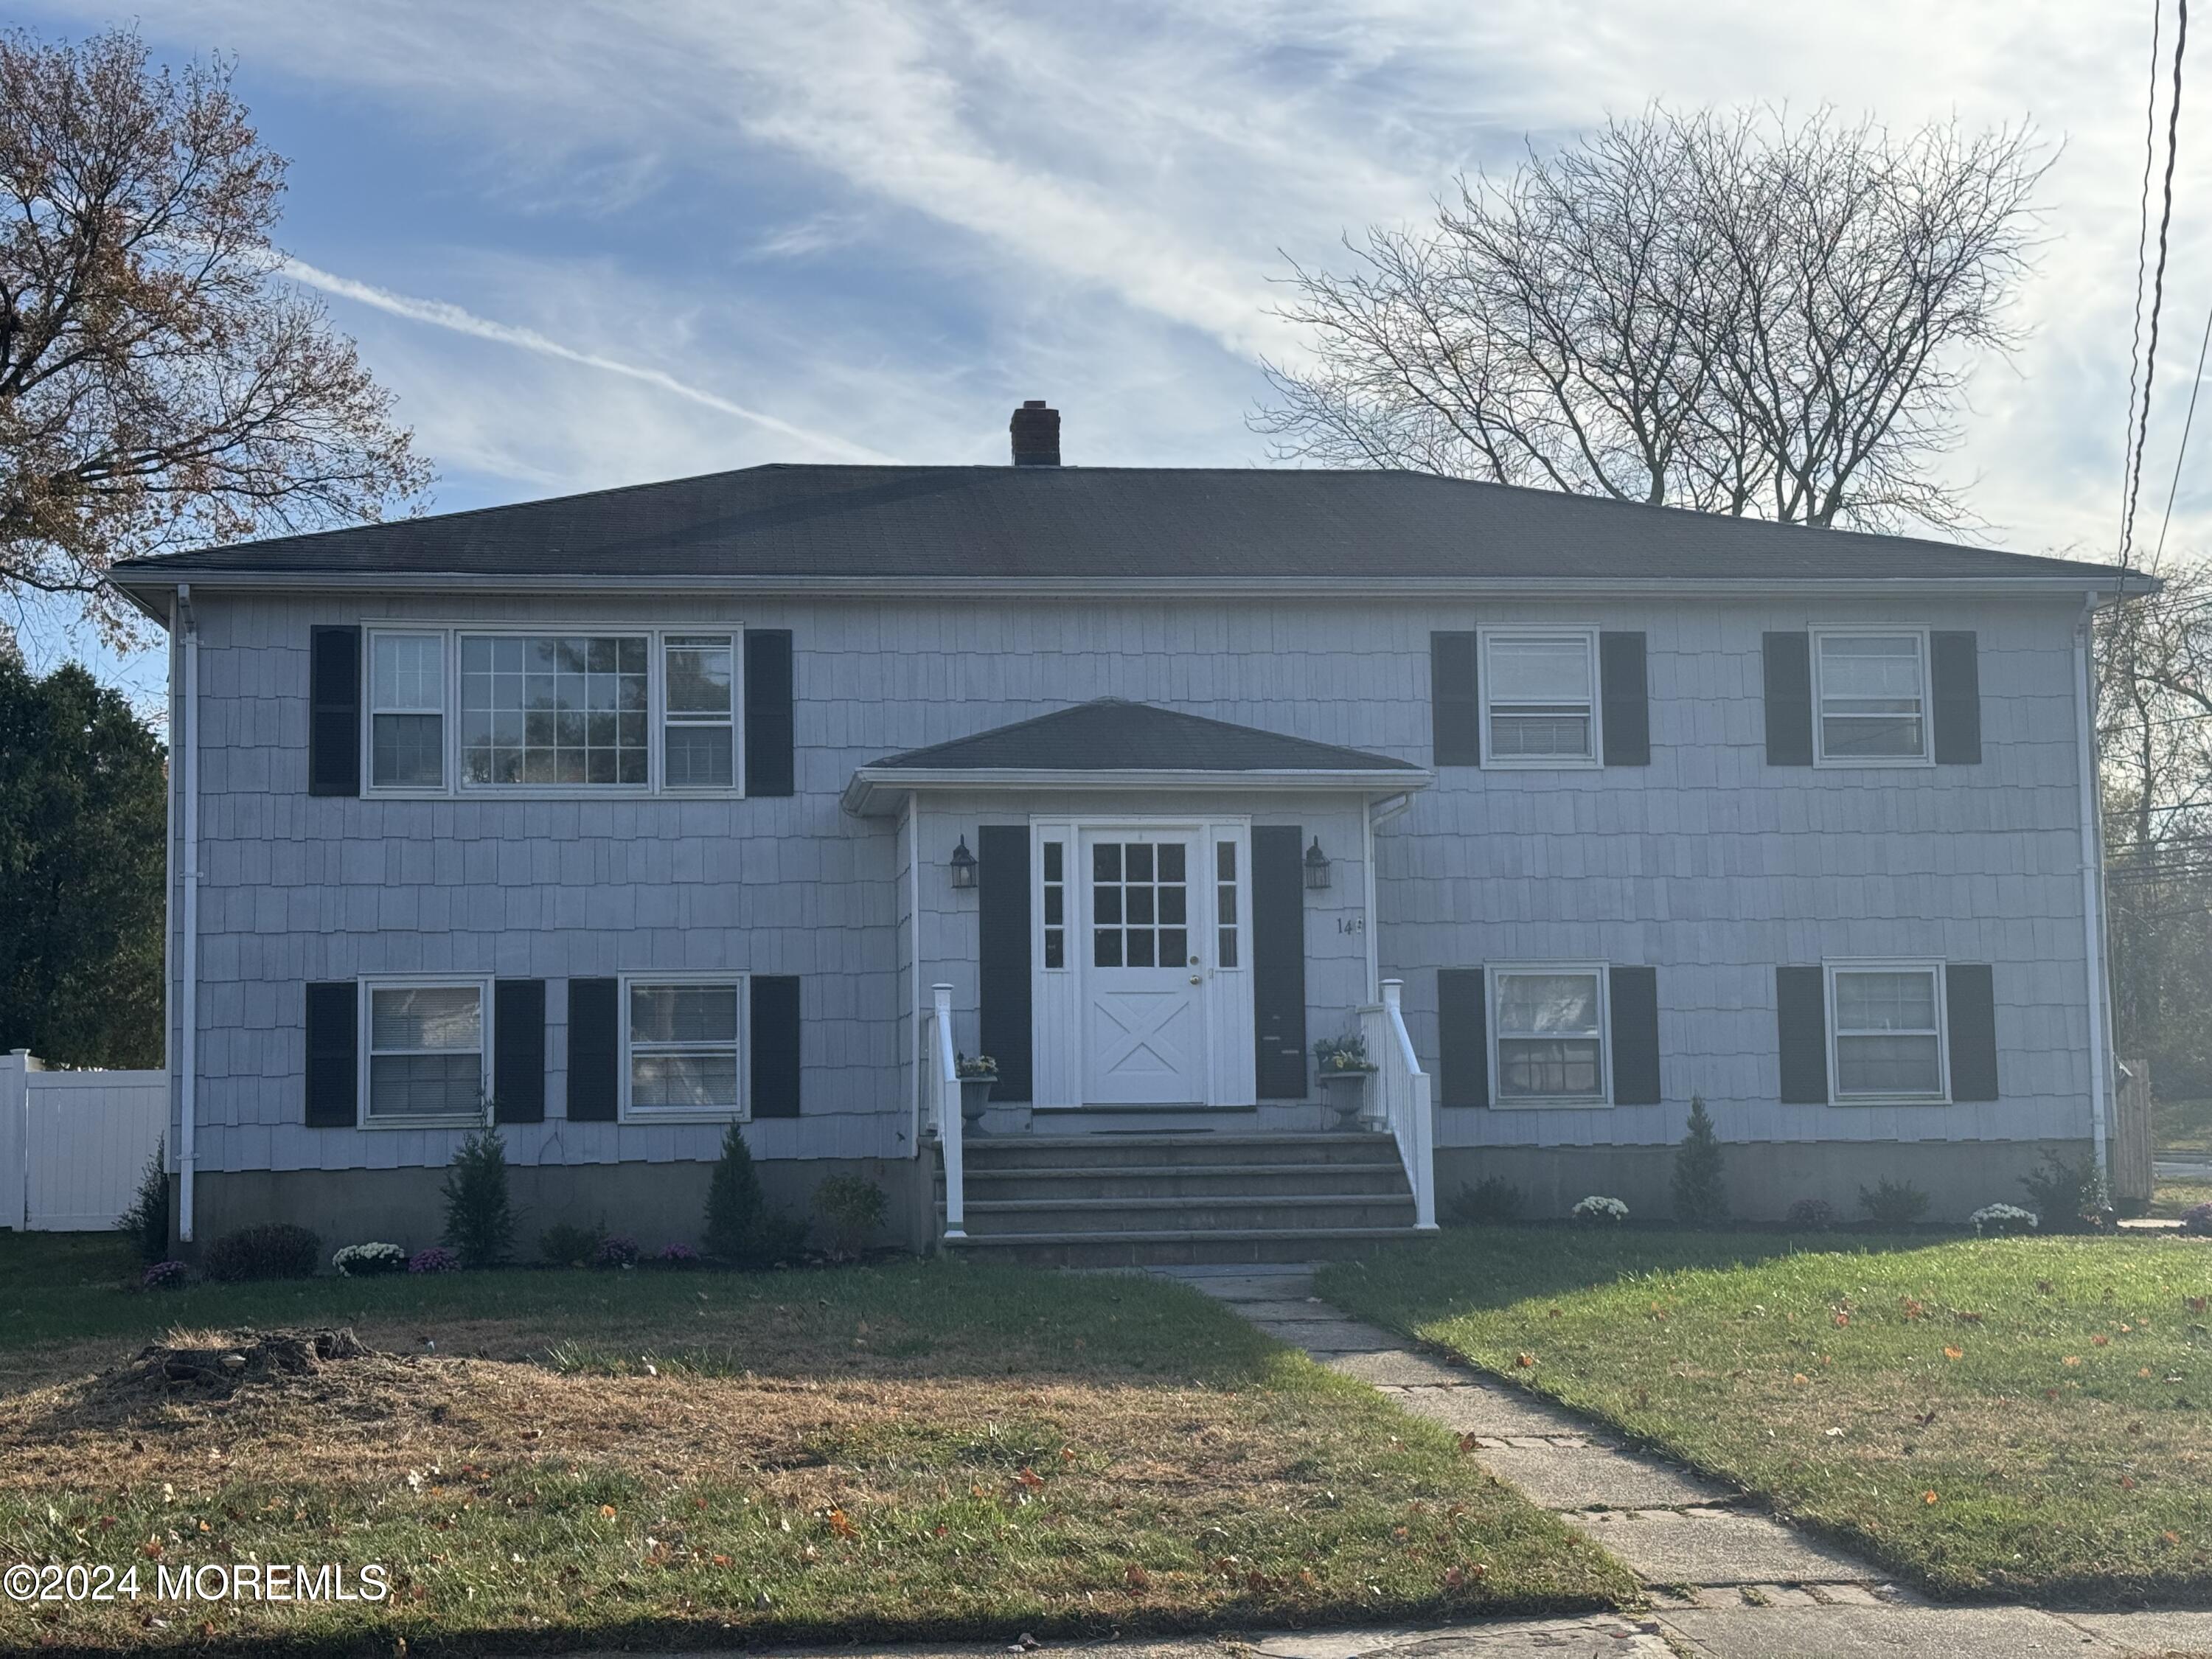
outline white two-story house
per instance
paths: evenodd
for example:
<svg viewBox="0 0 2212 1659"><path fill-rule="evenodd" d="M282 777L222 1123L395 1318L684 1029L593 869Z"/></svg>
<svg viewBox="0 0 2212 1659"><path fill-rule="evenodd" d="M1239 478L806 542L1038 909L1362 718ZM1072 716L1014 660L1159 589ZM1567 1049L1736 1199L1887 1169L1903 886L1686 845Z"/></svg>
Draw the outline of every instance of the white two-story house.
<svg viewBox="0 0 2212 1659"><path fill-rule="evenodd" d="M2112 568L1380 471L1064 467L1054 411L1026 406L1010 467L780 465L131 562L113 580L168 630L173 652L172 1158L186 1242L275 1217L315 1225L330 1243L435 1238L443 1167L465 1133L496 1123L533 1224L599 1220L653 1244L696 1238L710 1161L734 1118L782 1202L842 1170L885 1185L900 1238L1080 1260L1301 1254L1418 1228L1465 1184L1498 1176L1543 1215L1601 1192L1659 1214L1692 1095L1717 1120L1741 1215L1906 1179L1946 1218L2006 1198L2043 1151L2100 1147L2111 1090L2087 657L2091 613L2121 586ZM1357 1033L1375 1066L1349 1133L1317 1085L1314 1043ZM963 1125L951 1066L980 1050L1000 1064L986 1115Z"/></svg>

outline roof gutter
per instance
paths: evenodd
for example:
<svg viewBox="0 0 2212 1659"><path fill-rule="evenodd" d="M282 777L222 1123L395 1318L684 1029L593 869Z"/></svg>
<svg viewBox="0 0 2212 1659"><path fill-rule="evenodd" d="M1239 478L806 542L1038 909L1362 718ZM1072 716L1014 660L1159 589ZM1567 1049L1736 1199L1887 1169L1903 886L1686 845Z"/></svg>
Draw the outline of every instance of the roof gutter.
<svg viewBox="0 0 2212 1659"><path fill-rule="evenodd" d="M1407 793L1425 787L1434 780L1427 770L1413 769L926 769L866 765L857 769L841 798L844 811L859 817L890 816L903 809L909 795L924 792L951 793L1185 791L1206 789L1269 793L1330 792Z"/></svg>
<svg viewBox="0 0 2212 1659"><path fill-rule="evenodd" d="M1261 574L1202 576L1122 575L1006 577L938 572L890 576L617 574L595 573L310 572L185 569L173 575L146 568L111 575L110 583L128 595L167 592L185 579L204 588L259 592L617 592L635 595L726 593L734 597L977 598L1268 598L1388 604L1414 596L1557 599L1565 595L1717 597L1747 600L1774 592L1847 596L1954 594L2023 599L2086 594L2118 598L2157 591L2158 580L2133 572L2106 576L2039 575L1850 578L1759 574L1733 577L1575 577L1535 574L1515 577Z"/></svg>

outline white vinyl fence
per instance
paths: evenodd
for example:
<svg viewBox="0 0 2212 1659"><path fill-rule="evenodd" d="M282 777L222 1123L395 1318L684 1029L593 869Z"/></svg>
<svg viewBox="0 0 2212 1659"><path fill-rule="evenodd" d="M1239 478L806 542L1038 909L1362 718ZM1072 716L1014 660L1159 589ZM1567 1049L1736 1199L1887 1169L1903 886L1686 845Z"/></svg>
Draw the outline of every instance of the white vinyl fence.
<svg viewBox="0 0 2212 1659"><path fill-rule="evenodd" d="M169 1095L165 1071L49 1072L25 1050L0 1054L0 1227L24 1231L80 1231L109 1229L131 1201L144 1167L167 1127Z"/></svg>

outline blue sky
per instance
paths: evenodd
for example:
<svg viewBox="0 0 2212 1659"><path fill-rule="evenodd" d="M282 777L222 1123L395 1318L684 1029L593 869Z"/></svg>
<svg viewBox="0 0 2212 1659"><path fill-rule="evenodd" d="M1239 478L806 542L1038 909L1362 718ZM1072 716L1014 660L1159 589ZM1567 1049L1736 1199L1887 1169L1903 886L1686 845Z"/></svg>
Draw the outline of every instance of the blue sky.
<svg viewBox="0 0 2212 1659"><path fill-rule="evenodd" d="M1997 543L2026 550L2109 549L2117 517L2150 6L1866 0L1830 4L1227 0L1207 3L617 3L173 0L142 15L102 5L18 4L19 21L50 35L136 20L159 58L228 52L264 137L293 162L283 244L386 386L439 472L434 507L450 509L780 459L1003 460L1007 414L1025 396L1059 405L1071 464L1243 465L1267 459L1245 420L1264 390L1258 360L1296 356L1300 341L1267 313L1285 256L1326 263L1340 233L1419 218L1460 170L1510 167L1525 141L1546 146L1655 97L1676 104L1826 103L1905 127L1950 113L1987 125L2032 118L2062 154L2041 195L2046 237L2019 315L2033 334L2017 361L1976 374L1964 447L1948 462ZM2202 229L2212 221L2212 105L2184 130L2159 413L2143 496L2154 526L2212 283ZM162 684L160 653L114 655L50 614L28 641L35 661L80 652L143 697ZM2184 475L2169 557L2212 535L2212 428Z"/></svg>

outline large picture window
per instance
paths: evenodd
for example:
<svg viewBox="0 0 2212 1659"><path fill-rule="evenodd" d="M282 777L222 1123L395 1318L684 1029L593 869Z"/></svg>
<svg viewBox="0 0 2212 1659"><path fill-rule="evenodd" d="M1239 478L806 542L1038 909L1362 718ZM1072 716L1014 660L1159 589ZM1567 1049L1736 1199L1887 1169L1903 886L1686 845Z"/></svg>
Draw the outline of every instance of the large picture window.
<svg viewBox="0 0 2212 1659"><path fill-rule="evenodd" d="M536 630L415 627L368 631L368 787L372 792L567 794L737 792L745 781L739 741L744 635L738 630Z"/></svg>
<svg viewBox="0 0 2212 1659"><path fill-rule="evenodd" d="M370 781L377 787L441 789L444 786L446 681L443 635L392 633L374 635L370 657Z"/></svg>
<svg viewBox="0 0 2212 1659"><path fill-rule="evenodd" d="M1884 964L1831 966L1828 977L1835 1098L1841 1100L1941 1100L1946 1096L1943 1044L1942 975L1938 964Z"/></svg>
<svg viewBox="0 0 2212 1659"><path fill-rule="evenodd" d="M465 787L545 785L645 787L648 784L649 641L646 635L464 635L460 638L462 781Z"/></svg>
<svg viewBox="0 0 2212 1659"><path fill-rule="evenodd" d="M1605 970L1600 966L1501 967L1492 971L1494 1000L1490 1023L1494 1047L1495 1100L1500 1104L1602 1103L1607 1099L1607 1059L1606 1052Z"/></svg>
<svg viewBox="0 0 2212 1659"><path fill-rule="evenodd" d="M1815 635L1820 757L1824 763L1847 764L1925 761L1928 757L1926 696L1926 636L1914 631L1868 632L1822 632Z"/></svg>
<svg viewBox="0 0 2212 1659"><path fill-rule="evenodd" d="M639 979L630 981L627 995L629 1111L632 1118L732 1116L740 1112L740 982L733 980L704 981Z"/></svg>
<svg viewBox="0 0 2212 1659"><path fill-rule="evenodd" d="M482 1121L485 1113L485 999L482 983L368 985L367 1116L371 1122L460 1123Z"/></svg>
<svg viewBox="0 0 2212 1659"><path fill-rule="evenodd" d="M1486 748L1490 763L1504 766L1597 763L1595 636L1587 632L1554 633L1493 633L1483 635L1484 671L1480 677L1485 708Z"/></svg>

